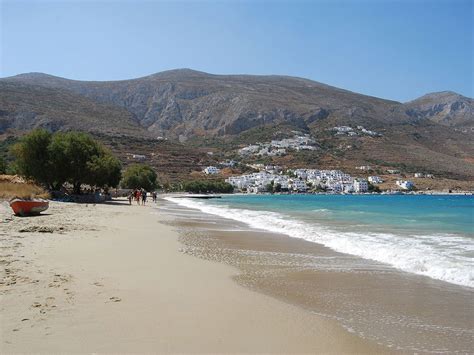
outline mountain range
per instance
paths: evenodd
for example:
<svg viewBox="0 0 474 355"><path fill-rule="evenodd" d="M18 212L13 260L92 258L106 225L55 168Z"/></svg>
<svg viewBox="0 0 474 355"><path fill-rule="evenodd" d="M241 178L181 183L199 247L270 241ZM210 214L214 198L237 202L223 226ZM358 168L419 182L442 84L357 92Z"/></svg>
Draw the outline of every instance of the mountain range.
<svg viewBox="0 0 474 355"><path fill-rule="evenodd" d="M130 136L151 139L159 136L183 142L200 142L202 147L209 139L238 146L240 137L255 136L252 132L294 130L310 134L320 143L320 150L315 152L315 163L329 162L333 165L368 163L384 166L403 166L414 169L420 169L460 179L474 179L474 100L449 91L428 94L412 101L404 103L363 95L306 79L286 76L226 75L215 75L187 69L178 69L129 80L96 82L71 80L40 73L29 73L0 79L0 134L20 134L38 126L53 130L82 130L108 137ZM362 127L380 133L377 137L364 136L352 137L335 135L331 129L339 126Z"/></svg>

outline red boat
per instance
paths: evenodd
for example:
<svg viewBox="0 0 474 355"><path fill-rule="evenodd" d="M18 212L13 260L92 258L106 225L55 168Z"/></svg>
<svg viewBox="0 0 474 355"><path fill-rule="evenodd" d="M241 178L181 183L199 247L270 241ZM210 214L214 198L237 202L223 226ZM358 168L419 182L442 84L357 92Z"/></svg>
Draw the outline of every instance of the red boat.
<svg viewBox="0 0 474 355"><path fill-rule="evenodd" d="M49 208L49 202L45 200L35 199L37 200L31 200L13 199L10 203L10 207L14 210L15 215L20 216L25 216L38 215Z"/></svg>

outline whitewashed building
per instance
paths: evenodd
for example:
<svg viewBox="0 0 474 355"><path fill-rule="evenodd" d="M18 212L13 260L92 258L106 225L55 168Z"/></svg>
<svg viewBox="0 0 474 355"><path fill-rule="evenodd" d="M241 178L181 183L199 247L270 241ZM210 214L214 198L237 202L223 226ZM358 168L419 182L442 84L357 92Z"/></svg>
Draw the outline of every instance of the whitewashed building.
<svg viewBox="0 0 474 355"><path fill-rule="evenodd" d="M355 192L354 185L355 184L343 184L343 192L346 193L351 193Z"/></svg>
<svg viewBox="0 0 474 355"><path fill-rule="evenodd" d="M220 171L221 170L214 166L209 166L204 169L204 173L210 175L218 174Z"/></svg>
<svg viewBox="0 0 474 355"><path fill-rule="evenodd" d="M307 185L305 181L297 179L291 179L289 182L289 188L290 188L294 191L303 192L307 190Z"/></svg>
<svg viewBox="0 0 474 355"><path fill-rule="evenodd" d="M237 162L233 160L229 160L227 161L222 162L218 163L222 166L227 167L233 167L237 165Z"/></svg>
<svg viewBox="0 0 474 355"><path fill-rule="evenodd" d="M346 133L354 130L353 129L353 128L349 126L335 126L337 127L333 127L332 130L337 132L340 133Z"/></svg>
<svg viewBox="0 0 474 355"><path fill-rule="evenodd" d="M356 179L353 183L354 187L354 191L358 193L363 193L368 191L368 184L367 180L363 179Z"/></svg>
<svg viewBox="0 0 474 355"><path fill-rule="evenodd" d="M260 146L256 145L250 145L248 146L243 148L238 151L240 155L244 156L253 154L257 153L260 149Z"/></svg>
<svg viewBox="0 0 474 355"><path fill-rule="evenodd" d="M344 185L340 182L336 182L332 181L325 184L325 185L329 191L331 191L335 193L339 193L343 192L344 188Z"/></svg>
<svg viewBox="0 0 474 355"><path fill-rule="evenodd" d="M368 179L369 182L373 184L378 184L383 183L383 179L382 179L378 176L369 176Z"/></svg>
<svg viewBox="0 0 474 355"><path fill-rule="evenodd" d="M132 154L132 159L140 161L142 161L146 160L146 156L144 155L136 154Z"/></svg>
<svg viewBox="0 0 474 355"><path fill-rule="evenodd" d="M296 149L298 151L306 150L310 150L311 151L316 150L316 147L308 145L300 145L302 146L297 146Z"/></svg>
<svg viewBox="0 0 474 355"><path fill-rule="evenodd" d="M414 188L414 186L413 182L406 180L397 180L396 183L398 186L405 190L410 190Z"/></svg>

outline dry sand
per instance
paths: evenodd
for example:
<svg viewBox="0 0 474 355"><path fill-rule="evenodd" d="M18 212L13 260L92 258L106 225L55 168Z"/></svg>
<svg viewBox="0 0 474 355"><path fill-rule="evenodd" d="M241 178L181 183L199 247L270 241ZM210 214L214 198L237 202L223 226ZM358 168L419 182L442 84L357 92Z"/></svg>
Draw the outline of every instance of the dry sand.
<svg viewBox="0 0 474 355"><path fill-rule="evenodd" d="M348 333L338 324L272 298L243 288L231 280L238 270L229 266L196 258L181 252L177 233L153 207L129 206L123 200L111 204L85 205L52 202L47 215L27 218L13 217L4 202L0 209L0 353L33 352L82 352L270 352L343 353L380 352L386 350Z"/></svg>

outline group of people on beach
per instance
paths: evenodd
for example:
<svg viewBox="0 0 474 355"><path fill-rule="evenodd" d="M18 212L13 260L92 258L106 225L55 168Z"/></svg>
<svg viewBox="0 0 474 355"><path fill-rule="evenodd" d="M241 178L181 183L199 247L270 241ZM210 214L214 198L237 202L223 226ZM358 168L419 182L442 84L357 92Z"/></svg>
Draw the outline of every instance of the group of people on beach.
<svg viewBox="0 0 474 355"><path fill-rule="evenodd" d="M132 202L132 200L136 200L137 205L146 205L147 197L148 194L146 190L142 188L143 189L136 188L136 189L130 192L128 196L129 203L131 206ZM157 194L154 190L152 193L152 198L153 202L156 202L157 198Z"/></svg>

